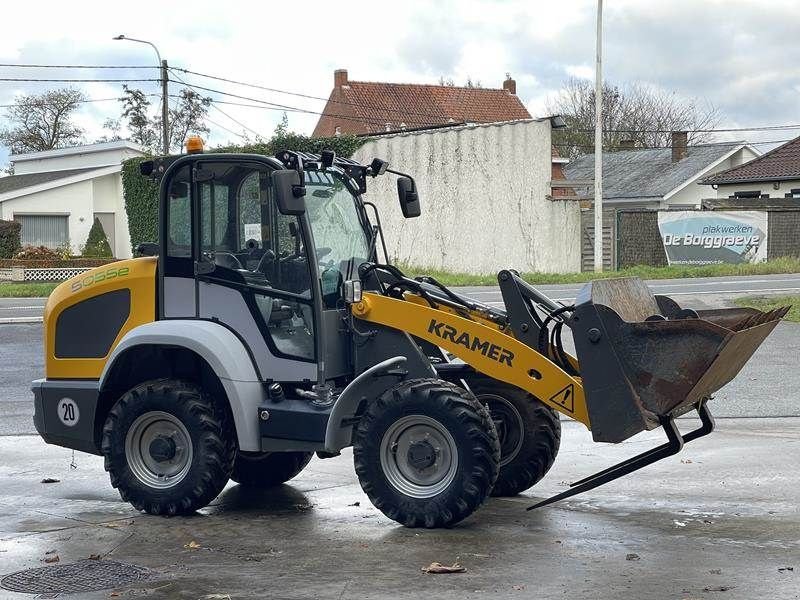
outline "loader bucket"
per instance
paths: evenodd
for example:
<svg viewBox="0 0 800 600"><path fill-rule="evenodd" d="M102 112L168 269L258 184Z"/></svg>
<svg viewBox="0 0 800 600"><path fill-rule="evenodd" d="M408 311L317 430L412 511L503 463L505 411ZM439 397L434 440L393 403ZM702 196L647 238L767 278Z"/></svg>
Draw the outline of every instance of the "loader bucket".
<svg viewBox="0 0 800 600"><path fill-rule="evenodd" d="M683 309L673 300L664 296L654 296L646 284L638 278L595 280L582 289L576 301L576 308L568 322L573 333L594 441L619 442L646 429L652 429L672 418L690 410L734 378L788 310L786 306L766 313L753 309L729 309L697 311Z"/></svg>

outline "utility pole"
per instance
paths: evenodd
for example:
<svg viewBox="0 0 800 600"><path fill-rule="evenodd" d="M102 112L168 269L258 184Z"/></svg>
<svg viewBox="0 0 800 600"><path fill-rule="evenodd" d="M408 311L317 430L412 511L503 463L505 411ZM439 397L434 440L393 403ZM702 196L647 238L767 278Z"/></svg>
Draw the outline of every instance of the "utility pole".
<svg viewBox="0 0 800 600"><path fill-rule="evenodd" d="M146 44L153 48L157 56L158 63L160 70L160 78L162 93L162 150L164 155L168 155L170 148L168 114L168 101L169 97L168 92L168 64L166 60L162 60L159 52L155 44L146 40L131 38L121 34L111 39L118 41L122 40Z"/></svg>
<svg viewBox="0 0 800 600"><path fill-rule="evenodd" d="M602 185L603 120L602 113L602 93L603 89L602 70L602 0L598 0L597 10L596 59L595 96L595 109L594 176L594 272L603 272L603 208Z"/></svg>
<svg viewBox="0 0 800 600"><path fill-rule="evenodd" d="M168 116L168 100L169 96L168 91L168 65L167 60L161 60L161 76L162 98L162 129L163 151L164 156L169 155L170 146Z"/></svg>

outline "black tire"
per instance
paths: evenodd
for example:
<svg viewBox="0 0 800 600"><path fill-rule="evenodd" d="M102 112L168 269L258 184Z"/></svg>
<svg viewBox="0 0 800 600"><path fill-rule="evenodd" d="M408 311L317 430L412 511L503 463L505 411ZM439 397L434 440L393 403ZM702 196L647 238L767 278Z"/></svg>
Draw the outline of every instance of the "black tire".
<svg viewBox="0 0 800 600"><path fill-rule="evenodd" d="M279 485L295 477L307 466L313 456L313 452L271 452L261 453L240 451L237 454L232 473L230 479L244 486L263 489Z"/></svg>
<svg viewBox="0 0 800 600"><path fill-rule="evenodd" d="M105 470L109 473L112 486L117 488L123 500L130 502L137 509L155 515L189 514L207 505L222 491L232 471L236 450L235 432L225 409L194 383L179 380L161 379L140 384L123 395L111 409L103 427L101 450L105 458ZM169 468L177 468L182 465L182 470L172 476L173 482L166 478L162 488L152 481ZM163 433L174 427L174 436L158 434L159 426ZM169 467L169 460L179 461L176 467ZM155 443L160 445L153 456ZM173 444L163 440L173 439ZM171 451L174 458L168 458ZM160 463L157 457L164 458Z"/></svg>
<svg viewBox="0 0 800 600"><path fill-rule="evenodd" d="M492 496L514 496L530 488L543 478L554 462L560 447L561 428L558 413L525 391L512 385L482 376L474 376L466 380L475 397L489 409L496 427L501 446L500 472L492 492Z"/></svg>
<svg viewBox="0 0 800 600"><path fill-rule="evenodd" d="M461 521L477 509L488 498L498 474L500 451L497 435L487 410L471 393L451 383L437 379L416 379L403 382L389 389L367 406L354 434L354 455L355 469L362 488L374 505L388 517L408 527L446 527ZM425 477L424 473L430 472L431 483L414 483L399 472L403 469L413 470L414 476ZM400 441L392 444L395 431ZM403 443L405 454L399 447Z"/></svg>

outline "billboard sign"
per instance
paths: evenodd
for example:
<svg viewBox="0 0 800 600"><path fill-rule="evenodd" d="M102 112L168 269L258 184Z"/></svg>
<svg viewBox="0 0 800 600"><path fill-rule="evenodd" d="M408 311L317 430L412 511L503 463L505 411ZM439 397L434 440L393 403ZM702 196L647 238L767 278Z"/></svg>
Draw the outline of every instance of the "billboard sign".
<svg viewBox="0 0 800 600"><path fill-rule="evenodd" d="M731 263L760 262L767 259L767 213L763 211L658 211L658 225L669 265L701 265Z"/></svg>

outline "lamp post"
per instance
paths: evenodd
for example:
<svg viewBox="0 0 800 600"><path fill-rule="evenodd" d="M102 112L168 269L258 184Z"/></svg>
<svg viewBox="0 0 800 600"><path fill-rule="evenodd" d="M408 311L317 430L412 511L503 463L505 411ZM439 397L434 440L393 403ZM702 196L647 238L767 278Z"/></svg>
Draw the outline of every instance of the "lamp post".
<svg viewBox="0 0 800 600"><path fill-rule="evenodd" d="M152 47L156 53L160 69L160 78L162 90L162 147L164 155L168 155L170 144L169 138L168 119L168 64L166 60L162 60L159 52L154 43L144 40L127 37L121 34L111 39L118 41L122 40L146 44Z"/></svg>
<svg viewBox="0 0 800 600"><path fill-rule="evenodd" d="M594 180L594 272L602 272L603 268L603 209L602 186L602 127L603 123L602 116L602 93L603 89L602 72L602 0L598 0L597 7L596 60L595 87L595 109Z"/></svg>

